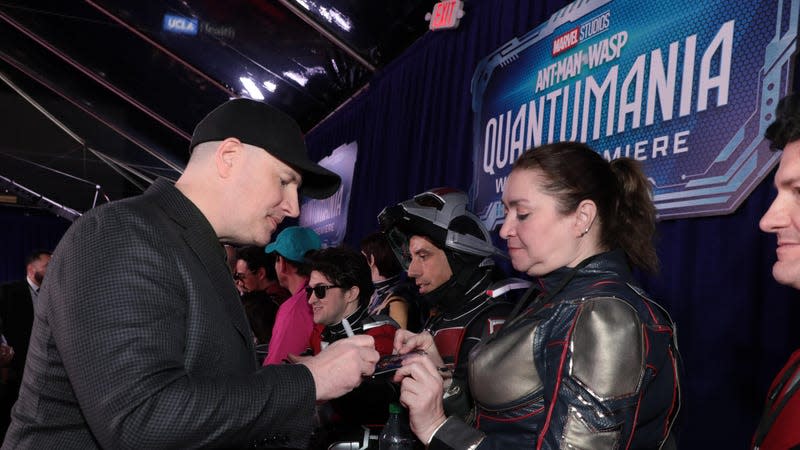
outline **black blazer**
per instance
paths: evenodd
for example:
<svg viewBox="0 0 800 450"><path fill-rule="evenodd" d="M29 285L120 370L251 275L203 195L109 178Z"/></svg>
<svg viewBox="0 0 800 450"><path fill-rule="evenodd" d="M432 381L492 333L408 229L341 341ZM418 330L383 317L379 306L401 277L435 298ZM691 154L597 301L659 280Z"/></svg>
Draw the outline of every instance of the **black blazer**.
<svg viewBox="0 0 800 450"><path fill-rule="evenodd" d="M8 344L14 348L15 354L8 367L9 371L9 379L12 383L21 380L31 333L34 315L31 295L27 280L23 280L0 286L0 319L2 323L2 334L6 337Z"/></svg>
<svg viewBox="0 0 800 450"><path fill-rule="evenodd" d="M208 221L193 204L167 181L158 180L144 195L94 208L73 224L56 248L38 299L25 376L3 449L40 448L179 448L244 446L259 442L282 447L304 448L311 431L315 400L314 382L309 370L301 365L258 367L250 331L222 249Z"/></svg>

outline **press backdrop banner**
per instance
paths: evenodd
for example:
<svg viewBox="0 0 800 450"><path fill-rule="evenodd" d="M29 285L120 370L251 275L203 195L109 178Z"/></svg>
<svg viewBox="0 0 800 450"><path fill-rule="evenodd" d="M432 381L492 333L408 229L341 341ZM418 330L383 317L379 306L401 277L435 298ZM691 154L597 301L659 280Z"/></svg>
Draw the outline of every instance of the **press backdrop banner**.
<svg viewBox="0 0 800 450"><path fill-rule="evenodd" d="M320 165L340 175L342 182L338 191L332 196L326 199L305 199L302 204L299 220L299 225L314 229L320 236L324 247L337 246L343 241L347 227L347 219L355 165L357 156L357 142L341 145L328 156L319 161Z"/></svg>
<svg viewBox="0 0 800 450"><path fill-rule="evenodd" d="M471 193L474 209L491 229L502 223L503 209L499 199L512 164L524 150L547 143L572 140L583 141L610 160L624 155L642 161L654 187L655 202L661 219L731 213L778 161L779 155L770 151L762 133L772 121L776 103L789 90L791 60L795 54L800 0L682 1L642 2L638 0L593 0L573 2L531 31L504 44L480 62L472 79L474 126L474 178Z"/></svg>

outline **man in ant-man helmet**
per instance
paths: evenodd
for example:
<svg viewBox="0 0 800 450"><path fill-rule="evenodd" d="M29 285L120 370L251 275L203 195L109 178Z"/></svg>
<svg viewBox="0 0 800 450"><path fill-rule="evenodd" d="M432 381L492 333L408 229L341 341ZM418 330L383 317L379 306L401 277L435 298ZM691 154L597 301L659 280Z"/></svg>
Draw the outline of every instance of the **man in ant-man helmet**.
<svg viewBox="0 0 800 450"><path fill-rule="evenodd" d="M408 276L414 279L421 295L431 309L431 315L423 328L433 335L436 346L445 363L453 369L453 381L445 394L445 410L448 415L457 415L470 420L471 404L467 376L468 351L482 339L500 328L512 307L503 294L510 289L525 287L531 283L512 280L493 283L492 271L494 267L492 256L506 256L492 242L488 231L479 219L467 209L468 199L466 193L448 188L438 188L417 195L411 199L384 209L377 217L398 259L407 271Z"/></svg>

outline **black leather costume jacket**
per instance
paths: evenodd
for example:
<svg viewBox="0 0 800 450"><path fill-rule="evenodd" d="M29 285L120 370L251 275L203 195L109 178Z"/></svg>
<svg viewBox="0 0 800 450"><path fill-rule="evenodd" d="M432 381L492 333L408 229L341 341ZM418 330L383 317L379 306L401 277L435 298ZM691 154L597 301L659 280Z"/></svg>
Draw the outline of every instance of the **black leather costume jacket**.
<svg viewBox="0 0 800 450"><path fill-rule="evenodd" d="M475 278L474 282L462 295L463 301L439 312L428 320L424 328L433 335L438 350L447 366L453 368L453 382L445 399L445 412L449 415L455 415L471 423L473 411L467 376L467 364L471 349L483 339L501 328L513 306L504 296L493 298L486 292L504 281L491 284L490 273L488 270Z"/></svg>
<svg viewBox="0 0 800 450"><path fill-rule="evenodd" d="M613 251L590 258L576 269L560 268L540 280L543 292L494 335L477 345L470 356L469 379L472 394L477 404L477 430L451 416L434 435L429 449L454 448L502 449L513 448L560 449L565 448L596 449L660 448L667 439L680 406L679 359L672 321L663 309L647 298L631 277L623 251Z"/></svg>

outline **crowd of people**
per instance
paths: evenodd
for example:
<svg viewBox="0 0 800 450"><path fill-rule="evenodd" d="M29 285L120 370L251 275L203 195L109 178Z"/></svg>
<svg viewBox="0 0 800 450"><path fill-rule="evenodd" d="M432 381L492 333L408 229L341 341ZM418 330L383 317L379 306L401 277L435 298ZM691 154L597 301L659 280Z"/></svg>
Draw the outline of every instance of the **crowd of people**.
<svg viewBox="0 0 800 450"><path fill-rule="evenodd" d="M325 248L313 229L290 225L274 236L284 218L299 216L298 197L326 198L339 190L340 176L310 161L297 123L261 101L238 99L224 103L196 125L187 168L175 185L159 179L141 196L95 208L74 223L54 252L35 252L27 262L27 280L0 289L2 400L6 433L3 448L192 448L197 447L324 448L363 426L380 428L393 401L405 405L416 438L429 449L558 449L677 448L676 421L681 412L682 365L671 315L641 288L631 270L658 271L654 239L657 219L649 182L637 162L625 157L608 162L586 144L571 142L547 144L524 152L515 162L501 198L506 214L499 235L509 251L500 250L482 221L469 210L467 194L452 188L432 189L385 208L378 216L380 230L361 239L359 251L343 245ZM790 95L779 103L776 120L765 136L783 153L775 181L779 194L760 222L762 231L778 234L778 259L772 271L777 281L800 289L800 257L793 248L800 239L800 206L796 195L800 169L800 95ZM800 445L799 354L795 354L773 384L752 448L773 450ZM392 355L407 355L394 373L375 375L377 365ZM508 259L522 278L508 278L498 266L497 259Z"/></svg>

